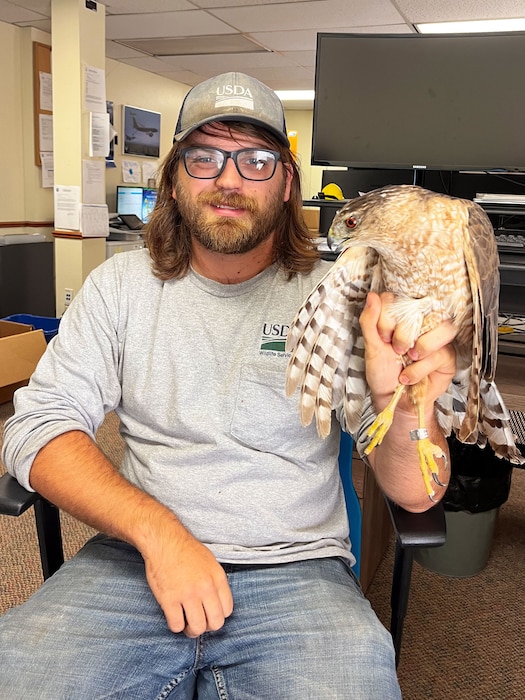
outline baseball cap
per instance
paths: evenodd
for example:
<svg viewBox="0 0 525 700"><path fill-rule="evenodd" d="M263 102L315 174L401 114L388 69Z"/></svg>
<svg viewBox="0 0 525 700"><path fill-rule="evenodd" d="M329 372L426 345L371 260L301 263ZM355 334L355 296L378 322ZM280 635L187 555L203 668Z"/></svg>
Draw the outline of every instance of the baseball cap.
<svg viewBox="0 0 525 700"><path fill-rule="evenodd" d="M240 72L227 72L204 81L191 89L183 101L174 135L174 141L181 141L192 132L207 123L214 121L234 121L249 122L267 129L285 145L289 146L282 103L274 91L256 79Z"/></svg>

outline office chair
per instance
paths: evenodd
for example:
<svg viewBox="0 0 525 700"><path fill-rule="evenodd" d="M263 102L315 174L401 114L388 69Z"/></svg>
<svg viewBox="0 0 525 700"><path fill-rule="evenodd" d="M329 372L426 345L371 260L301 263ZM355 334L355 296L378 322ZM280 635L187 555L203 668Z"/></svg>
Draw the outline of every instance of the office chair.
<svg viewBox="0 0 525 700"><path fill-rule="evenodd" d="M387 505L396 538L391 594L391 630L396 656L396 665L399 661L404 620L408 604L414 547L432 547L444 544L446 535L444 511L440 503L424 513L409 513L387 499ZM34 505L35 518L44 580L50 577L64 562L59 512L57 508L37 493L27 492L10 474L4 474L0 479L0 514L18 516ZM352 464L353 440L347 433L342 432L339 460L339 467L344 490L349 520L353 554L357 557L353 570L359 578L361 555L361 508L352 480Z"/></svg>
<svg viewBox="0 0 525 700"><path fill-rule="evenodd" d="M24 488L9 474L4 474L0 479L0 514L4 515L19 516L34 505L34 510L41 562L44 581L50 577L64 562L59 511L57 507L52 504L37 493L28 491Z"/></svg>

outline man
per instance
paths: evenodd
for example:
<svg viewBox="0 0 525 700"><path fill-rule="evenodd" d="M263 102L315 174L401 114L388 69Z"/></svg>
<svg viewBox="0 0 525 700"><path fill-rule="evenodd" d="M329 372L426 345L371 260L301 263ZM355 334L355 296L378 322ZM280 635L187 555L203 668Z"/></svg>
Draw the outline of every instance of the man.
<svg viewBox="0 0 525 700"><path fill-rule="evenodd" d="M163 166L156 209L148 229L148 250L114 256L92 273L62 320L60 332L41 361L28 387L16 393L16 413L6 426L3 460L20 481L102 532L17 611L10 611L0 624L0 697L53 698L282 698L288 700L311 698L400 698L391 641L364 598L349 568L353 561L337 464L339 428L335 419L331 436L322 442L313 428L301 428L295 402L284 398L286 329L302 301L327 269L320 263L302 220L299 176L287 139L282 106L275 93L247 75L232 72L193 87L182 104L173 147ZM429 506L409 430L417 426L411 407L404 404L371 462L382 487L403 506L419 511ZM371 295L361 320L366 342L367 373L376 409L383 409L399 378L398 353L407 349L376 296ZM450 330L446 327L421 338L412 350L414 363L402 371L407 384L429 375L427 415L433 439L447 449L433 416L433 402L446 388L455 369ZM93 437L108 410L118 413L127 450L119 472L97 448ZM364 428L357 438L361 446L367 442Z"/></svg>

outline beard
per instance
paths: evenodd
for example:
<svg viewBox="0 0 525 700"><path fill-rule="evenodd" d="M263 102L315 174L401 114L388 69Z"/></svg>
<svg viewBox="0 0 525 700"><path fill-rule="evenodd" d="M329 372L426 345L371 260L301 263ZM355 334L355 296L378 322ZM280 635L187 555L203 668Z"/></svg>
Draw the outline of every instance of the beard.
<svg viewBox="0 0 525 700"><path fill-rule="evenodd" d="M179 182L175 187L176 199L185 232L210 251L225 254L242 254L251 251L271 236L283 214L285 182L270 198L263 210L255 199L235 193L225 194L218 192L204 192L193 199ZM232 217L206 216L204 205L225 206L244 209L246 215L241 219Z"/></svg>

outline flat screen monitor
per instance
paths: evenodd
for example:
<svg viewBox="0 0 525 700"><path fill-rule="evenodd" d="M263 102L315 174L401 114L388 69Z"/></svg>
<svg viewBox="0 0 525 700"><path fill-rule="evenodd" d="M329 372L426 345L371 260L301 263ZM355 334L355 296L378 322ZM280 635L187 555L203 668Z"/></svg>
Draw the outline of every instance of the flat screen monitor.
<svg viewBox="0 0 525 700"><path fill-rule="evenodd" d="M151 188L143 188L142 210L142 214L141 218L144 223L148 223L152 212L155 206L156 201L157 197L157 189Z"/></svg>
<svg viewBox="0 0 525 700"><path fill-rule="evenodd" d="M317 45L312 154L312 164L370 168L423 169L458 171L525 171L525 72L522 65L525 52L525 33L454 35L383 35L318 33Z"/></svg>
<svg viewBox="0 0 525 700"><path fill-rule="evenodd" d="M134 214L140 218L143 223L148 223L152 212L156 202L157 194L157 189L153 188L146 188L138 186L129 186L119 185L117 188L117 214Z"/></svg>
<svg viewBox="0 0 525 700"><path fill-rule="evenodd" d="M133 214L137 216L142 220L142 211L143 191L143 187L121 186L117 186L117 214Z"/></svg>

